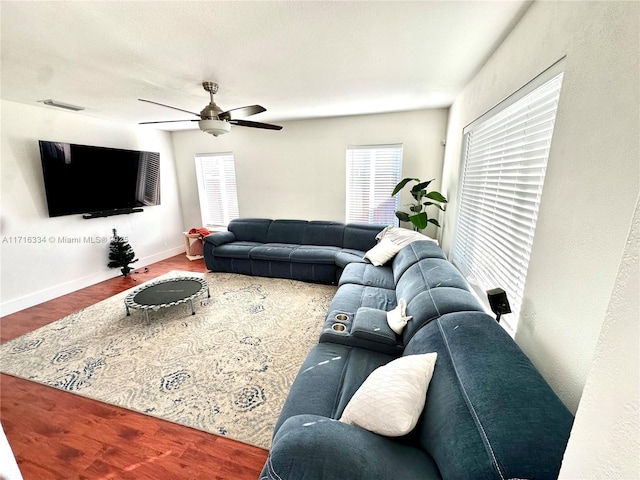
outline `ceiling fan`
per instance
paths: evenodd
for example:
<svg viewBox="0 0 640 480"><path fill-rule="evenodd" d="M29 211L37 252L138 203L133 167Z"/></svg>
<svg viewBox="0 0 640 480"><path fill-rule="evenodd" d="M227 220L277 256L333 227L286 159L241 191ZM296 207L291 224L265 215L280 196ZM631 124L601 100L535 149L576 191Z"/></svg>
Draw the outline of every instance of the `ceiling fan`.
<svg viewBox="0 0 640 480"><path fill-rule="evenodd" d="M217 136L222 134L229 133L232 125L275 130L281 130L282 126L245 120L242 118L266 111L264 107L257 105L247 106L224 111L214 102L214 95L218 90L218 84L213 82L203 82L202 86L210 95L210 103L199 113L193 112L152 101L143 99L137 99L140 101L154 104L195 115L199 119L144 122L140 122L140 124L146 124L165 123L189 121L197 121L200 129L204 132Z"/></svg>

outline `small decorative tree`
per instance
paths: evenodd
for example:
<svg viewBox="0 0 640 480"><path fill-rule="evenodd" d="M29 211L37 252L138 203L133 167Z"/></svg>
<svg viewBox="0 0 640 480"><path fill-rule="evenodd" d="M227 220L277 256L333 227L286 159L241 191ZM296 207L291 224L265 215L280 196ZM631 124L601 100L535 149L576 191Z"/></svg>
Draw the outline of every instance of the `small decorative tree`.
<svg viewBox="0 0 640 480"><path fill-rule="evenodd" d="M435 218L429 218L426 211L427 207L434 206L445 212L445 205L448 201L442 194L436 191L427 192L427 187L434 179L428 181L422 182L417 178L405 178L396 185L391 195L392 197L399 193L410 181L419 182L411 188L410 192L416 203L409 204L410 214L402 211L396 211L394 215L401 221L413 223L415 231L420 231L427 227L429 222L437 227L441 227L439 223ZM423 199L429 199L424 202Z"/></svg>
<svg viewBox="0 0 640 480"><path fill-rule="evenodd" d="M115 227L113 230L113 237L110 243L109 259L108 268L120 268L124 277L128 276L131 270L128 264L138 261L132 248L125 240L123 237L117 235Z"/></svg>

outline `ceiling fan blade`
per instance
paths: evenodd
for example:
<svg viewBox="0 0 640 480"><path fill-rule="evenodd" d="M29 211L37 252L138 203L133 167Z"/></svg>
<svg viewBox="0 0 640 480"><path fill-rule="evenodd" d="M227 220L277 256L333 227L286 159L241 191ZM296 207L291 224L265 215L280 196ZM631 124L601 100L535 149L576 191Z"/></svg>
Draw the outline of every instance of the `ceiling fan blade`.
<svg viewBox="0 0 640 480"><path fill-rule="evenodd" d="M271 124L250 121L244 120L231 120L228 122L234 125L243 126L257 128L275 130L280 130L284 127L280 126Z"/></svg>
<svg viewBox="0 0 640 480"><path fill-rule="evenodd" d="M218 115L218 118L222 120L233 120L257 114L266 111L266 109L259 105L252 105L250 106L241 107L229 110Z"/></svg>
<svg viewBox="0 0 640 480"><path fill-rule="evenodd" d="M143 122L139 122L140 125L147 124L167 123L180 122L191 122L200 121L196 119L186 119L185 120L181 120L161 121L157 121Z"/></svg>
<svg viewBox="0 0 640 480"><path fill-rule="evenodd" d="M175 107L144 99L137 99L140 101L150 103L168 108L174 109L175 110L180 111L194 115L200 118L202 118L200 114Z"/></svg>

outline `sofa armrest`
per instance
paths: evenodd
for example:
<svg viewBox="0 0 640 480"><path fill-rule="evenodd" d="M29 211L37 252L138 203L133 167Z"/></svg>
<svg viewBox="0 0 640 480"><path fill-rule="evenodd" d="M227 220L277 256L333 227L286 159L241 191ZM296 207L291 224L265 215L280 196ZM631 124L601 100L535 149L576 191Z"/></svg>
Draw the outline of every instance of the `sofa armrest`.
<svg viewBox="0 0 640 480"><path fill-rule="evenodd" d="M219 246L228 243L233 242L236 238L233 232L227 231L220 232L216 232L204 237L204 241L211 244L215 246Z"/></svg>
<svg viewBox="0 0 640 480"><path fill-rule="evenodd" d="M343 480L398 479L400 474L403 479L437 480L441 477L431 457L423 450L394 439L384 437L363 429L321 416L313 415L297 415L286 420L274 437L269 456L260 476L260 480L292 479L319 480Z"/></svg>
<svg viewBox="0 0 640 480"><path fill-rule="evenodd" d="M356 313L351 331L352 336L390 345L396 345L397 341L396 334L389 326L387 320L387 312L382 310L366 307L360 307Z"/></svg>
<svg viewBox="0 0 640 480"><path fill-rule="evenodd" d="M366 252L352 249L343 249L337 253L335 259L336 266L339 268L344 268L350 263L356 262L359 263L371 263L363 257Z"/></svg>

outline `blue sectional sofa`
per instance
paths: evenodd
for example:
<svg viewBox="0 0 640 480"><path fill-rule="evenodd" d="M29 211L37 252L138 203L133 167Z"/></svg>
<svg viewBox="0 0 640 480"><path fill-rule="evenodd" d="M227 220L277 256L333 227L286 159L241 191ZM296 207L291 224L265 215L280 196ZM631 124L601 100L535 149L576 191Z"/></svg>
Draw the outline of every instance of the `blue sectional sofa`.
<svg viewBox="0 0 640 480"><path fill-rule="evenodd" d="M385 226L353 224L325 221L281 220L246 218L232 220L228 226L228 231L215 233L204 238L203 247L206 266L209 270L272 277L286 278L319 283L336 283L345 265L355 261L361 261L364 253L376 244L376 236Z"/></svg>
<svg viewBox="0 0 640 480"><path fill-rule="evenodd" d="M361 254L351 253L352 261L339 268L338 289L328 311L319 342L309 353L294 381L275 427L272 447L260 478L277 480L438 479L465 480L556 479L574 418L513 340L492 317L486 314L464 279L434 242L414 241L404 247L384 266L375 266L363 259ZM371 396L365 404L354 402L374 374L404 359L433 352L437 357L424 402L416 412L415 426L401 435L382 435L370 426L358 426L342 418L346 409L359 408L373 419L393 418L399 408L387 398L382 402ZM399 335L390 328L386 314L397 307L401 299L406 302L406 315L412 316ZM252 269L250 256L243 265L253 274L286 272L288 276L297 269ZM217 249L225 232L204 239ZM209 260L206 266L232 266L228 260L218 262ZM379 392L384 399L387 389L380 386Z"/></svg>

